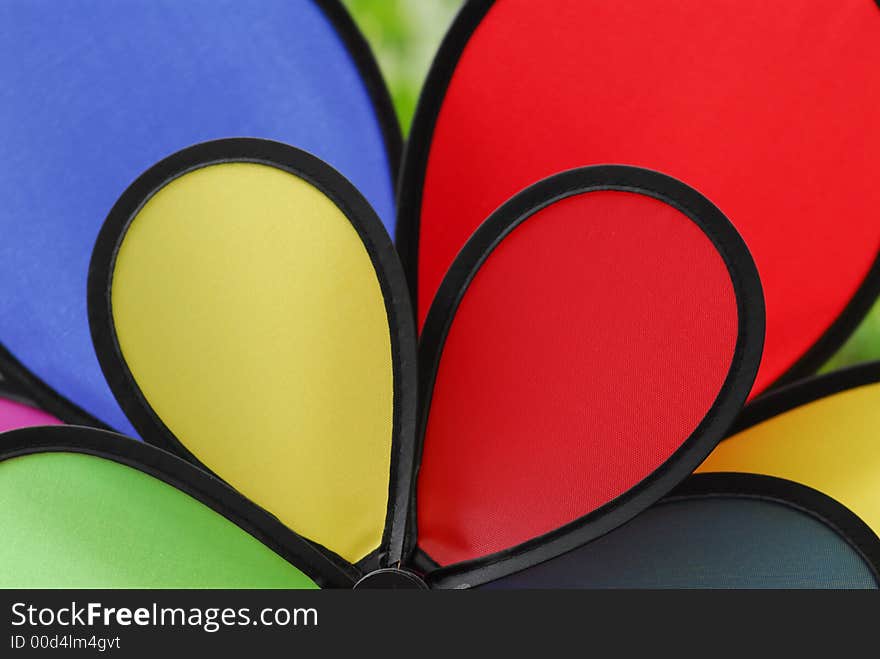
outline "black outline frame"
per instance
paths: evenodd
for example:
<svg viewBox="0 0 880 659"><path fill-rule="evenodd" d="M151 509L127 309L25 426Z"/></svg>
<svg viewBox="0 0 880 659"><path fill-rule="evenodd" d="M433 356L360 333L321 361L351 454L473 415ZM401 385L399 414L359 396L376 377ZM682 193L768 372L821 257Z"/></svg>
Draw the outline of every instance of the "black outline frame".
<svg viewBox="0 0 880 659"><path fill-rule="evenodd" d="M417 103L403 155L398 190L395 242L409 282L414 309L418 314L418 260L421 210L425 176L435 127L448 88L460 58L473 33L494 4L495 0L465 0L442 41L431 65Z"/></svg>
<svg viewBox="0 0 880 659"><path fill-rule="evenodd" d="M759 396L746 406L728 433L729 438L752 427L785 413L807 405L818 400L865 386L880 383L880 361L871 361L800 380L783 387Z"/></svg>
<svg viewBox="0 0 880 659"><path fill-rule="evenodd" d="M0 399L2 399L42 411L22 392L20 390L7 380L0 379Z"/></svg>
<svg viewBox="0 0 880 659"><path fill-rule="evenodd" d="M566 197L597 191L612 190L641 194L671 205L693 221L712 242L725 263L733 285L737 305L738 329L735 351L725 379L711 407L696 429L661 466L618 498L557 529L513 547L489 555L435 569L426 553L417 549L416 491L414 486L410 508L407 554L418 568L425 571L431 586L456 587L490 581L566 552L616 528L664 496L691 473L717 445L745 403L757 373L762 352L764 332L764 303L758 272L745 243L721 211L696 190L675 179L653 170L617 165L604 165L573 169L547 178L516 194L490 216L471 237L446 274L428 314L419 346L419 424L417 464L420 464L433 387L446 338L458 306L473 279L488 256L516 227L544 208Z"/></svg>
<svg viewBox="0 0 880 659"><path fill-rule="evenodd" d="M87 426L109 431L115 431L108 425L98 419L53 389L40 378L30 371L0 343L0 370L3 374L6 382L18 388L21 392L32 400L34 405L59 419L65 423L82 426Z"/></svg>
<svg viewBox="0 0 880 659"><path fill-rule="evenodd" d="M766 475L740 472L714 472L693 474L661 501L659 504L697 498L746 498L764 500L786 505L810 516L829 527L844 539L863 559L869 567L880 589L880 538L866 523L848 508L828 495L798 482Z"/></svg>
<svg viewBox="0 0 880 659"><path fill-rule="evenodd" d="M467 0L452 24L435 57L419 100L404 154L398 194L398 216L396 228L396 243L409 280L414 308L418 311L418 258L422 196L427 165L437 119L459 60L472 35L495 3L495 0ZM796 358L785 372L768 385L762 394L814 373L832 357L865 318L880 294L880 248L875 259L861 283L836 319L826 328L821 337Z"/></svg>
<svg viewBox="0 0 880 659"><path fill-rule="evenodd" d="M812 517L836 533L863 559L872 574L876 587L880 589L880 537L850 510L836 500L817 490L796 482L767 475L733 472L716 472L691 475L668 495L656 503L654 507L707 499L749 499L770 502L787 507Z"/></svg>
<svg viewBox="0 0 880 659"><path fill-rule="evenodd" d="M403 137L389 91L368 42L347 10L340 0L313 0L316 6L332 25L350 56L365 86L382 133L392 186L396 187L398 181L403 147ZM0 341L0 370L7 379L14 382L41 408L66 423L88 426L114 431L116 430L55 390L25 366Z"/></svg>
<svg viewBox="0 0 880 659"><path fill-rule="evenodd" d="M360 559L368 565L388 566L400 563L404 546L403 529L414 470L414 439L416 418L416 332L404 274L391 241L378 217L363 196L337 171L311 154L282 143L253 138L229 138L202 143L175 153L147 170L125 191L110 212L99 234L91 259L88 281L88 309L91 333L101 367L115 398L144 440L182 457L203 469L208 470L167 427L150 405L127 366L119 345L112 314L111 287L116 256L131 223L150 198L172 180L203 167L232 162L252 162L280 169L309 182L334 202L356 230L370 258L382 291L390 333L393 381L393 415L388 504L382 541L378 551Z"/></svg>
<svg viewBox="0 0 880 659"><path fill-rule="evenodd" d="M272 515L248 500L217 478L166 451L112 432L92 428L62 425L19 429L0 434L0 461L31 454L54 452L86 454L119 463L147 474L178 489L224 517L273 551L322 587L335 588L351 588L362 575L355 567L332 560L311 543L288 528Z"/></svg>
<svg viewBox="0 0 880 659"><path fill-rule="evenodd" d="M338 33L357 68L371 100L384 138L385 148L393 186L398 183L403 147L403 138L400 125L390 93L370 45L351 15L340 0L313 0L329 20Z"/></svg>

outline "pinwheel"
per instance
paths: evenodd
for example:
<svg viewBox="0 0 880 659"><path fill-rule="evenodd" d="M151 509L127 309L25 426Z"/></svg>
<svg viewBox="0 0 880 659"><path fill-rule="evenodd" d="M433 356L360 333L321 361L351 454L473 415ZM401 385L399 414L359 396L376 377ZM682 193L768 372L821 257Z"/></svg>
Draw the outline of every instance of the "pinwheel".
<svg viewBox="0 0 880 659"><path fill-rule="evenodd" d="M164 452L95 430L60 428L12 432L3 443L4 520L11 579L70 585L105 568L80 569L81 561L116 566L124 553L113 535L76 524L47 551L33 525L56 497L129 529L129 517L105 511L119 504L156 515L157 480L180 488L173 506L194 508L213 531L218 512L242 528L252 530L315 584L329 585L366 580L410 579L410 565L436 586L471 586L565 552L616 527L661 497L705 458L741 409L757 369L763 335L763 306L757 273L743 241L716 207L690 187L656 172L620 166L583 168L559 174L526 189L488 218L451 268L422 336L419 360L423 407L416 410L416 336L405 280L390 239L369 204L340 174L310 154L277 142L229 138L197 145L168 157L139 177L114 205L97 239L89 273L89 316L96 352L110 387L141 437ZM196 514L174 511L135 526L193 540L183 529ZM178 572L131 575L120 568L117 583L167 585ZM37 482L48 477L55 494L46 498L18 485L15 475ZM170 456L172 452L210 471L233 489ZM632 370L603 363L609 353ZM139 560L135 571L158 569ZM89 496L112 503L91 506ZM178 552L192 561L194 548ZM263 530L275 519L276 533Z"/></svg>
<svg viewBox="0 0 880 659"><path fill-rule="evenodd" d="M13 431L0 437L1 584L24 586L304 587L767 586L877 587L880 561L869 486L848 486L820 473L824 455L807 439L801 463L790 430L768 412L800 395L765 390L811 371L845 338L878 291L876 193L867 167L838 165L876 137L866 107L880 99L870 64L880 61L880 13L871 2L819 3L771 11L759 2L620 7L592 2L467 2L442 47L422 96L404 162L396 227L402 266L386 232L395 228L377 190L389 190L394 158L381 82L348 23L321 2L327 38L368 81L357 88L361 104L312 57L279 56L346 99L298 122L282 117L263 134L306 149L260 139L219 139L182 149L149 168L116 200L96 240L101 214L86 213L76 241L59 241L71 268L10 280L19 301L1 335L16 377L58 418L140 435L142 443L99 428L57 427ZM135 142L122 149L134 169L199 139L263 130L211 128L193 112L191 127L148 149ZM88 304L74 294L46 304L22 283L84 277L88 259ZM812 85L830 83L836 91L821 107L806 103ZM115 198L132 171L98 176ZM224 115L224 85L204 106L204 116ZM346 141L351 134L377 136L369 149ZM40 348L69 333L71 346ZM72 304L79 324L57 314ZM273 34L282 21L253 23ZM172 124L180 105L162 110ZM32 338L32 354L15 340Z"/></svg>

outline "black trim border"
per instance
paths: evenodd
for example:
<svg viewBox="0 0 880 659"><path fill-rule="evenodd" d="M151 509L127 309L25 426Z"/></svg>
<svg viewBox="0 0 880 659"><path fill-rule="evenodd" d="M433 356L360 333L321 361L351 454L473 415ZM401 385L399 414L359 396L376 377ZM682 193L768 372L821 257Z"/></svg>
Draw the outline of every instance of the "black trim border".
<svg viewBox="0 0 880 659"><path fill-rule="evenodd" d="M403 148L402 132L390 94L377 62L368 42L347 10L340 0L312 0L335 29L359 72L373 106L382 134L393 187L397 187ZM67 423L115 431L116 430L55 390L28 369L0 341L0 371L7 379L16 383L40 408Z"/></svg>
<svg viewBox="0 0 880 659"><path fill-rule="evenodd" d="M146 202L159 190L173 180L197 169L212 165L233 162L253 162L281 169L311 183L338 206L358 233L372 262L384 298L390 334L394 388L393 397L393 428L388 510L378 562L382 567L398 564L402 558L404 522L413 473L416 408L416 331L404 274L391 241L379 219L364 197L335 169L309 153L278 142L252 138L230 138L201 143L173 154L147 170L123 193L110 212L98 236L90 264L88 280L88 308L91 333L101 367L113 393L123 410L144 440L178 455L202 468L207 469L167 427L152 408L138 386L121 353L112 316L111 287L116 256L130 225Z"/></svg>
<svg viewBox="0 0 880 659"><path fill-rule="evenodd" d="M857 551L869 567L880 589L880 538L866 523L847 507L822 492L795 481L764 475L740 472L712 472L692 475L659 503L672 502L685 499L727 497L750 498L776 502L793 508L811 516L835 531Z"/></svg>
<svg viewBox="0 0 880 659"><path fill-rule="evenodd" d="M705 499L751 499L779 504L810 516L832 530L857 552L872 573L876 586L880 589L880 539L872 529L850 510L834 499L819 491L794 481L758 474L734 472L717 472L691 475L668 495L656 503L654 507Z"/></svg>
<svg viewBox="0 0 880 659"><path fill-rule="evenodd" d="M707 415L673 455L651 475L618 498L554 531L497 553L430 571L427 578L432 586L451 588L489 581L560 555L616 528L664 496L694 470L717 445L745 403L757 373L762 353L765 321L763 295L757 270L745 243L721 211L696 190L667 175L647 169L617 165L604 165L573 169L547 178L516 194L491 215L472 236L447 272L425 322L419 348L419 424L417 464L420 464L434 381L440 364L444 344L458 306L472 280L490 253L519 225L540 210L566 197L602 190L616 190L646 195L676 208L694 222L714 244L729 271L736 298L739 328L734 353L725 381ZM417 521L414 488L410 508L407 557L416 552ZM417 561L424 570L428 557L420 550Z"/></svg>
<svg viewBox="0 0 880 659"><path fill-rule="evenodd" d="M389 90L374 54L366 38L360 30L352 16L340 0L313 0L333 25L354 61L364 83L373 105L384 138L386 154L391 175L392 186L396 186L400 170L403 147L402 132Z"/></svg>
<svg viewBox="0 0 880 659"><path fill-rule="evenodd" d="M29 370L0 343L0 371L4 375L6 382L20 390L22 395L27 396L36 407L54 416L65 423L81 426L86 426L109 431L115 431L108 425L98 419L53 389Z"/></svg>
<svg viewBox="0 0 880 659"><path fill-rule="evenodd" d="M5 400L29 407L39 410L40 408L35 405L33 401L26 397L26 395L13 385L8 380L0 379L0 398Z"/></svg>
<svg viewBox="0 0 880 659"><path fill-rule="evenodd" d="M448 88L462 54L472 35L495 3L495 0L467 0L453 22L434 59L419 100L404 154L398 194L398 217L396 229L396 242L410 285L414 308L418 310L418 259L422 194L434 130ZM781 387L814 373L832 357L865 318L880 294L880 248L875 259L861 283L836 319L828 326L820 338L803 352L782 375L768 385L765 392Z"/></svg>
<svg viewBox="0 0 880 659"><path fill-rule="evenodd" d="M880 383L880 361L872 361L816 376L806 378L761 395L748 404L729 431L727 439L752 427L777 416L815 401L864 386Z"/></svg>
<svg viewBox="0 0 880 659"><path fill-rule="evenodd" d="M788 370L767 386L762 395L772 392L816 373L828 360L832 358L868 315L880 295L880 248L873 263L856 291L847 303L843 310L822 335Z"/></svg>
<svg viewBox="0 0 880 659"><path fill-rule="evenodd" d="M397 198L397 220L395 232L395 242L408 279L414 310L418 313L418 258L422 197L429 153L439 112L459 59L472 34L493 5L495 0L466 0L442 41L431 65L418 100L403 154Z"/></svg>
<svg viewBox="0 0 880 659"><path fill-rule="evenodd" d="M27 455L52 452L81 453L113 461L145 473L180 490L213 510L252 536L316 582L319 586L331 588L351 588L362 575L352 566L344 566L328 557L314 545L285 526L274 516L251 502L214 476L163 450L109 431L77 426L47 426L19 429L0 434L0 461Z"/></svg>

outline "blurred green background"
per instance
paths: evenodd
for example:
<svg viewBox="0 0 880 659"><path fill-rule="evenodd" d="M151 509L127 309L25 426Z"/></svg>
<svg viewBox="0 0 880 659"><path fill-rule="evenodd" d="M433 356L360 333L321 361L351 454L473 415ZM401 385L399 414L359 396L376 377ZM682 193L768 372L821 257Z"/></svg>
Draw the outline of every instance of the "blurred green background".
<svg viewBox="0 0 880 659"><path fill-rule="evenodd" d="M461 4L461 0L343 0L371 44L390 89L404 133L408 132L420 89L432 59L447 28ZM827 371L861 362L880 358L880 303L878 303L855 333L822 370Z"/></svg>
<svg viewBox="0 0 880 659"><path fill-rule="evenodd" d="M390 89L404 133L408 132L423 81L437 48L450 23L461 5L463 0L343 0L371 44Z"/></svg>

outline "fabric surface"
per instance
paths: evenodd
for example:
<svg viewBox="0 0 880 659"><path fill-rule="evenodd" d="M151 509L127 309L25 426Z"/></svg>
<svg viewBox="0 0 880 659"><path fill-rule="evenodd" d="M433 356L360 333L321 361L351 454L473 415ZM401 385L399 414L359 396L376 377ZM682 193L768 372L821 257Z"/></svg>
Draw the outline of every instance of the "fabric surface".
<svg viewBox="0 0 880 659"><path fill-rule="evenodd" d="M4 529L0 548L0 588L315 588L311 579L227 519L181 491L135 469L101 458L75 453L46 453L16 457L0 462L0 528Z"/></svg>
<svg viewBox="0 0 880 659"><path fill-rule="evenodd" d="M858 553L836 531L813 517L787 505L754 499L722 498L662 503L638 516L626 525L581 548L555 559L487 585L491 589L532 588L722 588L789 589L793 588L876 589L878 585L869 567Z"/></svg>
<svg viewBox="0 0 880 659"><path fill-rule="evenodd" d="M11 430L24 427L32 426L55 425L61 422L53 416L31 406L12 400L0 397L0 433Z"/></svg>
<svg viewBox="0 0 880 659"><path fill-rule="evenodd" d="M715 400L731 366L738 330L737 302L727 267L711 241L691 219L662 201L629 192L601 191L571 196L539 210L510 232L487 258L462 297L444 345L432 395L418 485L418 544L440 565L471 559L521 543L588 514L642 481L670 457L695 430Z"/></svg>
<svg viewBox="0 0 880 659"><path fill-rule="evenodd" d="M420 216L418 313L422 322L445 271L472 232L502 202L539 179L573 167L606 163L628 164L658 170L687 182L717 204L743 235L758 266L766 298L767 330L764 358L753 392L759 393L791 367L828 329L863 281L880 248L878 165L874 154L880 152L880 125L875 118L880 98L880 7L872 0L812 0L808 2L767 2L763 0L641 0L622 3L603 0L498 0L465 47L440 108L428 156Z"/></svg>
<svg viewBox="0 0 880 659"><path fill-rule="evenodd" d="M86 308L86 280L90 254L100 226L119 195L139 174L159 160L193 143L224 137L249 136L280 140L314 153L339 170L358 187L390 229L394 220L392 178L378 118L356 65L330 21L313 0L153 0L57 2L53 0L12 0L0 3L0 142L3 146L0 185L0 342L16 359L55 390L116 430L133 435L135 431L120 410L103 379L90 339Z"/></svg>
<svg viewBox="0 0 880 659"><path fill-rule="evenodd" d="M807 485L839 501L862 519L876 533L880 533L880 451L877 446L880 435L880 382L850 389L797 407L749 428L722 442L699 468L699 472L747 472L779 477Z"/></svg>
<svg viewBox="0 0 880 659"><path fill-rule="evenodd" d="M375 267L356 229L335 203L305 179L263 164L238 162L207 166L178 177L154 194L133 217L120 245L111 278L112 317L123 359L148 403L171 432L200 461L249 498L277 516L292 529L354 562L380 546L388 500L393 418L393 374L389 320Z"/></svg>

